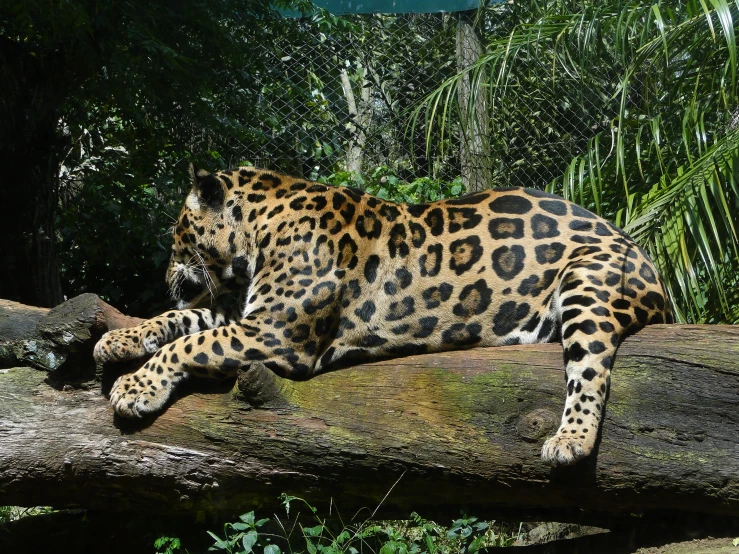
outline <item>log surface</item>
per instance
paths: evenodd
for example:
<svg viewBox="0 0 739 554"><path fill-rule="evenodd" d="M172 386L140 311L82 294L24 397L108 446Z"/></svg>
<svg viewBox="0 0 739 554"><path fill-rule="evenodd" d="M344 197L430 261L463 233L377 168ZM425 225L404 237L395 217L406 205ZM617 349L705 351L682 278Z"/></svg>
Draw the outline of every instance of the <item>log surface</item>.
<svg viewBox="0 0 739 554"><path fill-rule="evenodd" d="M332 497L344 516L364 507L368 516L391 489L379 514L383 517L406 517L414 510L423 513L513 514L565 521L584 513L645 514L667 510L739 515L739 328L728 326L671 326L652 326L625 341L617 357L601 443L596 457L573 467L554 470L544 465L538 456L543 442L557 427L565 395L561 347L555 344L490 348L404 358L346 369L297 383L279 379L258 366L242 375L235 390L195 392L176 401L158 418L140 427L116 419L99 388L58 390L45 383L46 373L21 366L0 371L0 505L80 506L97 510L182 513L234 513L256 509L263 514L278 508L280 492L305 497L325 509Z"/></svg>
<svg viewBox="0 0 739 554"><path fill-rule="evenodd" d="M0 298L0 367L9 367L13 365L27 365L44 371L55 372L58 379L81 381L95 377L95 365L89 354L92 345L106 330L133 326L145 320L126 316L93 294L87 293L69 300L51 309L28 306Z"/></svg>

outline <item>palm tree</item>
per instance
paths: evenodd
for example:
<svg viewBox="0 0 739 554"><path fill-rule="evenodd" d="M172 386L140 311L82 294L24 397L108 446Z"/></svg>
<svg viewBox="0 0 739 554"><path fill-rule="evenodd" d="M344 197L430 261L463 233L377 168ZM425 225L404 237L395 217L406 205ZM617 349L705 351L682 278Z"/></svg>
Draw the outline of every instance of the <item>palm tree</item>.
<svg viewBox="0 0 739 554"><path fill-rule="evenodd" d="M472 111L460 112L455 91L465 73L475 86L474 94L489 94L493 164L501 169L493 184L545 186L617 222L641 244L658 264L675 303L679 321L739 323L739 106L737 102L737 42L735 31L739 16L739 4L720 0L602 2L547 0L481 9L489 33L486 51L472 67L441 84L416 111L415 120L425 119L427 144L452 133L456 121L471 121ZM541 141L530 140L533 132L544 136Z"/></svg>

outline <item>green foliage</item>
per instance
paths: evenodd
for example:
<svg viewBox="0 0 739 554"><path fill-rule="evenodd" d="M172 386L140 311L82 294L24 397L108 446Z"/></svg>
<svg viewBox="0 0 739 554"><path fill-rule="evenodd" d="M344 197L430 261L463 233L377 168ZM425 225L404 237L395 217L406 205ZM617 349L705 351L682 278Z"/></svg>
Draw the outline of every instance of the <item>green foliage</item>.
<svg viewBox="0 0 739 554"><path fill-rule="evenodd" d="M124 307L128 313L149 316L167 309L167 293L164 276L171 246L171 227L176 219L185 194L172 194L173 184L159 180L160 185L143 183L132 175L121 175L115 180L104 183L92 177L78 191L59 215L59 233L65 249L62 275L66 282L69 296L86 291L94 291L112 303Z"/></svg>
<svg viewBox="0 0 739 554"><path fill-rule="evenodd" d="M215 541L214 545L208 551L222 551L231 554L248 554L255 552L254 548L259 547L263 550L265 554L279 554L281 551L279 547L270 543L271 537L263 535L260 537L259 529L270 520L266 519L255 520L254 511L239 516L240 522L224 524L224 537L222 538L210 531L208 533Z"/></svg>
<svg viewBox="0 0 739 554"><path fill-rule="evenodd" d="M154 545L156 549L156 554L176 554L180 552L181 546L181 542L179 538L165 537L161 537L156 539Z"/></svg>
<svg viewBox="0 0 739 554"><path fill-rule="evenodd" d="M736 32L739 5L722 0L598 2L572 2L554 0L538 3L516 3L511 7L494 7L487 10L489 36L486 52L468 72L450 78L428 97L416 117L430 129L452 131L456 120L469 121L475 114L459 112L456 91L465 74L475 85L473 94L488 94L493 137L536 137L538 133L549 133L549 141L532 140L528 152L495 142L491 147L494 162L544 177L543 163L552 176L547 187L615 221L636 239L656 262L676 305L678 320L696 322L739 322L739 242L737 238L739 195L737 108L737 55ZM537 144L570 144L564 152L545 151ZM427 141L437 140L441 133L426 132ZM501 16L513 12L508 24ZM540 188L545 182L529 181Z"/></svg>
<svg viewBox="0 0 739 554"><path fill-rule="evenodd" d="M276 70L272 61L279 52L274 36L289 36L299 40L311 35L295 20L285 20L272 9L272 4L306 7L306 2L237 0L227 3L212 0L154 4L142 11L136 3L101 0L57 3L46 0L18 1L0 2L0 69L5 93L0 105L0 120L26 109L25 99L35 99L19 129L1 126L0 137L12 149L28 150L18 142L25 134L40 135L32 141L41 154L45 147L60 154L61 176L58 186L50 187L48 203L57 209L56 238L61 241L60 263L66 297L92 290L132 315L151 316L167 306L163 278L170 242L169 231L189 185L185 170L190 160L215 170L234 165L246 146L257 150L282 133L288 135L278 109L286 97L303 111L295 116L305 123L322 119L326 108L309 104L316 87ZM50 117L59 123L56 137L44 137L33 125ZM27 63L11 64L5 60L27 58Z"/></svg>
<svg viewBox="0 0 739 554"><path fill-rule="evenodd" d="M54 511L51 507L29 507L7 506L0 506L0 524L7 523L21 519L25 517L29 517L37 515L41 515L50 513Z"/></svg>
<svg viewBox="0 0 739 554"><path fill-rule="evenodd" d="M457 176L456 152L442 149L444 143L436 142L426 150L422 141L415 141L407 131L412 110L428 91L433 90L441 80L451 77L455 71L455 41L456 27L451 14L429 13L422 16L403 14L375 14L368 16L347 18L354 24L354 31L346 37L357 57L349 62L356 76L362 69L374 95L374 115L364 153L366 174L371 166L386 166L402 180L407 181L426 175L449 181ZM357 77L357 87L361 84Z"/></svg>
<svg viewBox="0 0 739 554"><path fill-rule="evenodd" d="M483 533L488 529L489 525L484 522L478 522L476 517L466 517L454 521L447 533L447 538L457 541L459 545L459 552L462 554L471 554L476 552L483 546L485 537L477 533Z"/></svg>
<svg viewBox="0 0 739 554"><path fill-rule="evenodd" d="M337 171L325 177L313 176L321 182L337 186L349 186L360 188L377 197L394 202L407 203L421 203L457 197L464 193L465 188L460 178L448 182L428 177L417 178L410 181L403 181L391 168L381 165L365 176L344 171Z"/></svg>
<svg viewBox="0 0 739 554"><path fill-rule="evenodd" d="M286 511L287 521L276 516L271 520L266 519L256 520L253 511L239 517L238 523L225 523L222 536L208 531L214 542L208 551L225 552L232 554L248 554L253 553L278 554L282 552L316 554L357 554L361 552L380 554L472 554L484 547L499 546L512 546L520 532L520 525L517 533L503 524L480 522L477 518L466 516L455 521L447 528L422 518L414 512L410 521L373 521L369 519L358 523L345 524L340 521L330 521L318 515L318 510L303 499L283 494L281 498ZM157 540L156 548L174 546L174 539L164 537ZM301 509L307 510L308 517L301 520ZM291 509L295 518L289 520ZM169 550L165 554L177 551Z"/></svg>

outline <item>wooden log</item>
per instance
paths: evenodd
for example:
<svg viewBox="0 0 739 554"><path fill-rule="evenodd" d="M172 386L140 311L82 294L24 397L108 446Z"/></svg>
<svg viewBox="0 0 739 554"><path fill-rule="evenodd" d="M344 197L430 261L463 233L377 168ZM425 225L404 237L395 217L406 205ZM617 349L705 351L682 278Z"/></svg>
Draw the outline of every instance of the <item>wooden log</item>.
<svg viewBox="0 0 739 554"><path fill-rule="evenodd" d="M5 341L25 339L34 334L36 325L49 312L48 308L37 307L29 306L5 299L0 299L0 341Z"/></svg>
<svg viewBox="0 0 739 554"><path fill-rule="evenodd" d="M133 326L144 320L126 316L94 295L87 293L69 300L52 309L33 307L6 300L0 299L0 367L10 367L16 365L27 365L53 374L57 381L77 381L95 378L95 365L89 355L92 344L107 330Z"/></svg>
<svg viewBox="0 0 739 554"><path fill-rule="evenodd" d="M277 508L282 491L325 506L332 497L344 515L363 507L373 510L385 496L381 517L407 517L410 512L488 515L563 520L599 520L602 514L648 514L667 510L739 516L739 328L728 326L672 326L652 326L625 341L617 357L602 439L596 457L570 468L549 469L538 456L544 439L556 429L565 396L561 348L557 344L490 348L411 357L349 368L298 383L280 379L259 364L242 373L234 389L197 384L156 419L137 426L115 418L100 389L52 388L45 383L46 373L20 366L0 373L0 504L77 506L100 510L183 513L233 513L255 509L264 513Z"/></svg>

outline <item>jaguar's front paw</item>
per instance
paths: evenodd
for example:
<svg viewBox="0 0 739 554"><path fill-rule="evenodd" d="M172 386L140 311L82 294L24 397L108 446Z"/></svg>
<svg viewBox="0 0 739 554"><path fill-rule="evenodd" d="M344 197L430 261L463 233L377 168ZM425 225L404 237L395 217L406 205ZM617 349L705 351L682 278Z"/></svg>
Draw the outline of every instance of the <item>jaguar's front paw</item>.
<svg viewBox="0 0 739 554"><path fill-rule="evenodd" d="M571 465L586 457L591 454L594 449L594 439L588 436L559 433L546 441L542 449L542 458L545 463L552 466L564 466Z"/></svg>
<svg viewBox="0 0 739 554"><path fill-rule="evenodd" d="M161 376L152 371L145 365L143 368L132 374L123 375L116 380L110 392L110 402L117 415L127 418L141 418L162 410L171 396L174 387L171 378Z"/></svg>
<svg viewBox="0 0 739 554"><path fill-rule="evenodd" d="M112 330L104 334L94 347L93 355L96 361L101 362L120 361L136 359L156 352L159 348L159 342L155 334L151 334L145 337L143 332L134 326L133 328Z"/></svg>

